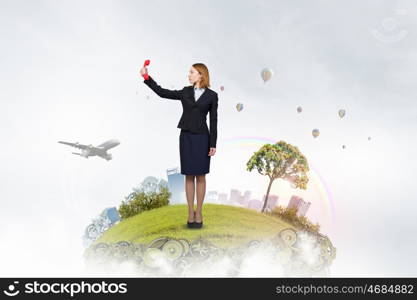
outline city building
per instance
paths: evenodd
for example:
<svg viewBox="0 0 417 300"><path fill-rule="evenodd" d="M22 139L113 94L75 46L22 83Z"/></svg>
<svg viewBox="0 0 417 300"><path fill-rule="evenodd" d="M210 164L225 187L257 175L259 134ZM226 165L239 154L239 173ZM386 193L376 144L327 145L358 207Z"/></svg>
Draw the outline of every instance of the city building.
<svg viewBox="0 0 417 300"><path fill-rule="evenodd" d="M228 202L227 193L220 193L219 192L218 197L219 204L228 204Z"/></svg>
<svg viewBox="0 0 417 300"><path fill-rule="evenodd" d="M208 191L205 197L204 202L212 203L217 204L219 203L219 199L218 192L216 191Z"/></svg>
<svg viewBox="0 0 417 300"><path fill-rule="evenodd" d="M278 198L280 198L276 195L270 194L268 197L268 198L265 210L273 210L278 203ZM265 196L267 195L263 195L263 199L265 199Z"/></svg>
<svg viewBox="0 0 417 300"><path fill-rule="evenodd" d="M168 187L171 194L171 196L169 200L169 204L182 204L187 203L186 199L185 190L185 175L181 174L178 167L174 168L167 169Z"/></svg>
<svg viewBox="0 0 417 300"><path fill-rule="evenodd" d="M231 205L235 204L240 203L241 194L239 190L235 189L231 189L230 192L229 202Z"/></svg>
<svg viewBox="0 0 417 300"><path fill-rule="evenodd" d="M231 188L229 201L231 205L234 205L246 207L248 204L250 199L251 193L250 191L245 191L244 195L242 195L240 191L236 189L232 189Z"/></svg>
<svg viewBox="0 0 417 300"><path fill-rule="evenodd" d="M305 202L301 197L294 195L290 198L290 199L289 203L287 207L287 208L291 208L296 207L297 209L297 215L300 216L305 216L306 213L311 204L311 202Z"/></svg>
<svg viewBox="0 0 417 300"><path fill-rule="evenodd" d="M263 202L257 199L251 199L250 201L249 199L248 206L246 206L250 209L257 210L257 211L261 211L263 204Z"/></svg>
<svg viewBox="0 0 417 300"><path fill-rule="evenodd" d="M249 202L251 198L251 191L245 191L244 196L243 194L243 199L244 203L249 203Z"/></svg>

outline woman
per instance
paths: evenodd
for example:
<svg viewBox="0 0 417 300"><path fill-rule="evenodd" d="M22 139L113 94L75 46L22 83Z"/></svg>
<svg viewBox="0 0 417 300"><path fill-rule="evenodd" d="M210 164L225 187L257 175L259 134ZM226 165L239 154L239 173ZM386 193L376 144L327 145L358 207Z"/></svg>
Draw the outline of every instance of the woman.
<svg viewBox="0 0 417 300"><path fill-rule="evenodd" d="M140 74L145 78L144 83L148 85L153 91L161 97L174 100L180 100L183 108L183 112L177 128L181 128L179 141L181 168L181 174L186 176L185 186L186 196L188 204L188 215L187 226L190 228L201 228L203 224L202 211L202 207L206 189L206 183L205 174L209 173L210 167L210 159L216 152L218 94L214 91L210 89L209 71L205 65L201 63L196 63L190 68L188 78L192 86L187 86L180 90L171 90L160 87L149 74L146 67L141 67ZM197 207L195 211L194 210L195 179L197 184L196 192L197 196ZM208 112L210 112L210 131L207 126L206 117Z"/></svg>

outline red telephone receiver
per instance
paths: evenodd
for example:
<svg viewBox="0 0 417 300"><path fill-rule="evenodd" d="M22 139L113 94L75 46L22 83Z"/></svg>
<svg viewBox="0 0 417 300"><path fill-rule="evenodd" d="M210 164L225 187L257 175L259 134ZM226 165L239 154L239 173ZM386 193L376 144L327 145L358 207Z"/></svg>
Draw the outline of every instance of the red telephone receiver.
<svg viewBox="0 0 417 300"><path fill-rule="evenodd" d="M150 60L148 58L146 61L145 59L144 66L144 67L148 66L150 64ZM142 75L146 81L147 79L148 81L149 75L147 73L146 74Z"/></svg>

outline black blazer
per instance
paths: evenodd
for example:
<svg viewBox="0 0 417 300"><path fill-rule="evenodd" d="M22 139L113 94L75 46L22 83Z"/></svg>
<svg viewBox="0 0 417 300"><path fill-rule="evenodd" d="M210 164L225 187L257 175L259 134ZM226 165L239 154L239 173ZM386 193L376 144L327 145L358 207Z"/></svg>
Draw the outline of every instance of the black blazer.
<svg viewBox="0 0 417 300"><path fill-rule="evenodd" d="M206 133L210 135L210 147L216 148L217 134L217 118L218 98L218 94L214 91L208 88L206 88L197 101L195 101L194 92L194 85L186 86L181 90L171 90L163 88L157 84L150 75L149 78L142 81L147 85L157 94L161 97L174 100L181 100L183 111L182 115L177 126L177 128L188 130L195 133ZM210 132L208 129L206 121L207 112L210 112Z"/></svg>

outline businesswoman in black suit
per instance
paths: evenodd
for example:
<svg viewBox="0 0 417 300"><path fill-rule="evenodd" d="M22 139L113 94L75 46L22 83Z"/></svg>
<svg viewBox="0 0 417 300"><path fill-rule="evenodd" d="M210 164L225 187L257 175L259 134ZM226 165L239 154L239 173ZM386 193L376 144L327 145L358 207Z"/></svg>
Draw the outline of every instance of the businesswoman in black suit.
<svg viewBox="0 0 417 300"><path fill-rule="evenodd" d="M187 225L190 228L201 228L203 224L202 213L202 209L206 188L206 183L205 174L209 173L210 167L210 159L216 152L218 94L209 88L210 86L209 72L206 66L201 63L196 63L190 68L188 78L191 85L185 87L180 90L171 90L163 88L157 84L153 78L149 76L146 66L139 71L144 78L144 83L150 87L153 91L161 97L174 100L180 100L183 108L183 112L177 127L181 129L179 140L180 150L181 174L186 175L185 188L189 211ZM197 207L194 212L195 178L197 185L196 191L197 197ZM206 116L210 111L210 131L206 122Z"/></svg>

